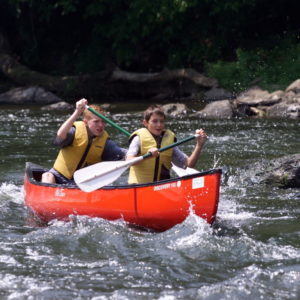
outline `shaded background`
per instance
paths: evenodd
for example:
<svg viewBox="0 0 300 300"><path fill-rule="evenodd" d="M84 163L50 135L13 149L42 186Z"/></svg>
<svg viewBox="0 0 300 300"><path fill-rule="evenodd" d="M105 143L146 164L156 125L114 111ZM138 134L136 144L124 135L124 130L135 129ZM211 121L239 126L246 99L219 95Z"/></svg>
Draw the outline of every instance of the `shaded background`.
<svg viewBox="0 0 300 300"><path fill-rule="evenodd" d="M276 0L271 2L264 0L200 0L134 0L130 1L122 0L83 1L73 0L38 1L34 0L0 0L0 32L7 38L7 43L1 47L16 57L18 61L32 69L52 75L74 75L92 73L117 67L131 72L154 72L169 68L193 68L219 80L221 86L232 91L239 91L251 85L256 84L269 89L284 88L297 78L300 71L299 24L297 1Z"/></svg>

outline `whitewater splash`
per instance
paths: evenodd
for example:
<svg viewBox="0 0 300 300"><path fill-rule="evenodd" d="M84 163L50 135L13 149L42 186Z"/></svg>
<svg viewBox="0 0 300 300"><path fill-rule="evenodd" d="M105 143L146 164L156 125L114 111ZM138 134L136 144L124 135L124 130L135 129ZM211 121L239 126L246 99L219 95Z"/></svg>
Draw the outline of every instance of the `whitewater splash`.
<svg viewBox="0 0 300 300"><path fill-rule="evenodd" d="M21 204L23 203L24 195L23 186L19 186L12 183L9 183L5 182L0 184L0 205L3 204L4 204L8 201L11 201L16 203Z"/></svg>

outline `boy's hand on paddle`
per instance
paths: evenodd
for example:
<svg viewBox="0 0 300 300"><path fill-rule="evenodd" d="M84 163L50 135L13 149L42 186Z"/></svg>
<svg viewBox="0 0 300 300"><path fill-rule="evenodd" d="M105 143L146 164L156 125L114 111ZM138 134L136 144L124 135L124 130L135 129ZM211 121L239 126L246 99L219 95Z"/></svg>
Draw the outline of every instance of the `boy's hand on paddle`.
<svg viewBox="0 0 300 300"><path fill-rule="evenodd" d="M84 98L80 99L80 100L76 102L76 110L77 110L79 114L83 113L84 109L85 111L86 106L88 103L87 99Z"/></svg>
<svg viewBox="0 0 300 300"><path fill-rule="evenodd" d="M150 148L148 152L149 152L153 155L150 157L158 157L159 156L159 152L157 148Z"/></svg>
<svg viewBox="0 0 300 300"><path fill-rule="evenodd" d="M204 144L208 138L208 137L204 130L202 129L198 129L194 132L198 135L196 139L197 139L197 143L202 144Z"/></svg>

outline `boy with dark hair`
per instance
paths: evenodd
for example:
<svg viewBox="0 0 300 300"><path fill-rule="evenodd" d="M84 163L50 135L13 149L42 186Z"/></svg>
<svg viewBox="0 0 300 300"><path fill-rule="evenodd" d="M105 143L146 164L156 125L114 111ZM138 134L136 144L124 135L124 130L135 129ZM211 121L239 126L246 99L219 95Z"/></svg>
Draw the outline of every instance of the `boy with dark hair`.
<svg viewBox="0 0 300 300"><path fill-rule="evenodd" d="M170 178L170 170L172 161L177 166L183 168L189 167L193 168L196 164L201 152L203 146L207 139L207 135L203 129L196 130L197 135L195 148L189 157L185 154L177 147L175 147L160 153L158 151L159 148L167 146L175 142L176 138L174 133L170 130L165 128L165 114L161 106L157 105L152 105L145 110L144 114L143 125L146 127L137 130L129 137L130 145L127 153L126 160L151 152L152 156L148 159L146 159L135 165L130 168L128 183L145 183Z"/></svg>

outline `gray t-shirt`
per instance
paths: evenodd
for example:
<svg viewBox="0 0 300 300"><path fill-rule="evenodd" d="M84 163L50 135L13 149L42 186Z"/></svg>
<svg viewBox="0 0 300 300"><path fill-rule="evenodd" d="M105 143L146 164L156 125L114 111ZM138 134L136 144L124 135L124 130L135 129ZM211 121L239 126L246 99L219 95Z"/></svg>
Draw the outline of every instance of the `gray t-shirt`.
<svg viewBox="0 0 300 300"><path fill-rule="evenodd" d="M177 146L173 148L172 157L172 163L181 168L186 168L187 155L178 148L178 146ZM127 152L127 156L136 156L140 154L140 139L138 135L134 136L130 144L129 148Z"/></svg>

